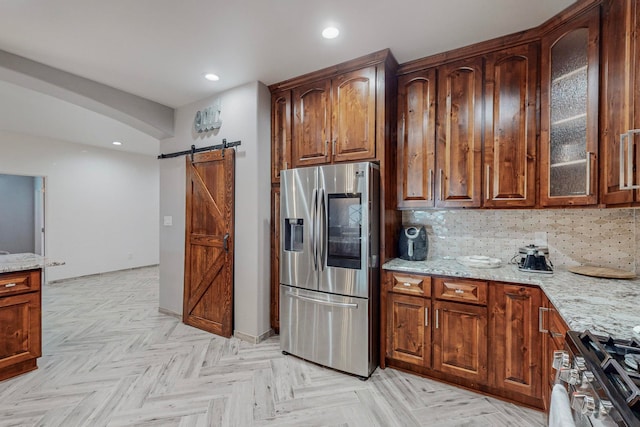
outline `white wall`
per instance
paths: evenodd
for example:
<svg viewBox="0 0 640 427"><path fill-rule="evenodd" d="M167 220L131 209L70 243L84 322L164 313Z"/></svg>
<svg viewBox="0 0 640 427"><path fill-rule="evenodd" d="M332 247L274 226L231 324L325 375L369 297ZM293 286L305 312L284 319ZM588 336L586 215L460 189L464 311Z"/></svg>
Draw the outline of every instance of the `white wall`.
<svg viewBox="0 0 640 427"><path fill-rule="evenodd" d="M45 252L48 257L65 261L66 265L47 269L47 277L49 281L141 266L157 264L159 247L158 238L159 183L158 160L154 157L14 133L0 132L0 173L44 176L46 188L45 205Z"/></svg>
<svg viewBox="0 0 640 427"><path fill-rule="evenodd" d="M15 253L34 252L35 245L34 232L35 219L34 212L34 205L35 179L31 176L24 176L0 174L0 251Z"/></svg>
<svg viewBox="0 0 640 427"><path fill-rule="evenodd" d="M235 182L235 255L234 304L234 331L256 338L269 331L269 275L270 271L269 252L270 196L270 95L267 87L258 82L252 82L180 108L176 110L175 136L161 141L161 153L188 150L192 144L200 147L220 144L224 137L229 141L242 140L242 145L237 148ZM161 226L160 237L160 309L182 314L183 297L185 212L185 157L160 160L160 216L173 216L173 226ZM216 133L198 134L193 129L195 112L213 104L215 99L220 99L222 127Z"/></svg>

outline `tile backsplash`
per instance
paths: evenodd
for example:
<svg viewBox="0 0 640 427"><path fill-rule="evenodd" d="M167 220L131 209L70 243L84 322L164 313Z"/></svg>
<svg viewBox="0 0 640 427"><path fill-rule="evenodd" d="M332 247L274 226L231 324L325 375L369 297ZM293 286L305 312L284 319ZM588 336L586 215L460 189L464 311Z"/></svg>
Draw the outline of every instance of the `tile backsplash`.
<svg viewBox="0 0 640 427"><path fill-rule="evenodd" d="M426 227L429 240L428 258L440 258L444 256L485 255L500 258L506 263L518 252L518 248L533 243L549 247L550 258L554 265L566 266L584 264L616 268L636 272L637 259L640 255L640 224L636 221L637 209L554 209L532 210L447 210L403 211L403 225L422 225Z"/></svg>

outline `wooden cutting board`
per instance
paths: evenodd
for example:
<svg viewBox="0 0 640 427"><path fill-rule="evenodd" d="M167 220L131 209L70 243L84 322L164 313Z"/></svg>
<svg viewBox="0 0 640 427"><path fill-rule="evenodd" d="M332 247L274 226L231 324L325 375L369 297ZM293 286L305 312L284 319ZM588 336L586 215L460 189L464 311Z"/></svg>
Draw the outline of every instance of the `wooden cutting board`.
<svg viewBox="0 0 640 427"><path fill-rule="evenodd" d="M568 268L569 271L578 274L595 277L604 278L627 279L631 279L637 277L634 273L618 269L603 267L588 266L572 266Z"/></svg>

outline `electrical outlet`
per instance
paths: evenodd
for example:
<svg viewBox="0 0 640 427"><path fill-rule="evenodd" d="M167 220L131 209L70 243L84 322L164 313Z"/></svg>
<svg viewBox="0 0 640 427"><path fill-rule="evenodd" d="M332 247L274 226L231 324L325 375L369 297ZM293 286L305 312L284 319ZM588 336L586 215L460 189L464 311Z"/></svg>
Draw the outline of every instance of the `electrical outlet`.
<svg viewBox="0 0 640 427"><path fill-rule="evenodd" d="M172 226L172 216L164 216L163 226Z"/></svg>

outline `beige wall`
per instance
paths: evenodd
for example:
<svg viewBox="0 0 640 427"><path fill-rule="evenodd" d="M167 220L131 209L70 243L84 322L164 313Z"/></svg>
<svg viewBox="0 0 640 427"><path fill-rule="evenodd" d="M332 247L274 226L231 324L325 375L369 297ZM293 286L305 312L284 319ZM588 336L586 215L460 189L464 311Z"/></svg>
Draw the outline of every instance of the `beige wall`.
<svg viewBox="0 0 640 427"><path fill-rule="evenodd" d="M570 265L587 264L635 271L637 260L640 255L640 216L640 211L633 209L549 209L545 210L435 210L403 212L403 224L426 224L429 238L429 258L446 256L485 255L499 258L507 263L517 252L519 247L532 243L545 245L549 247L551 261L556 265Z"/></svg>

